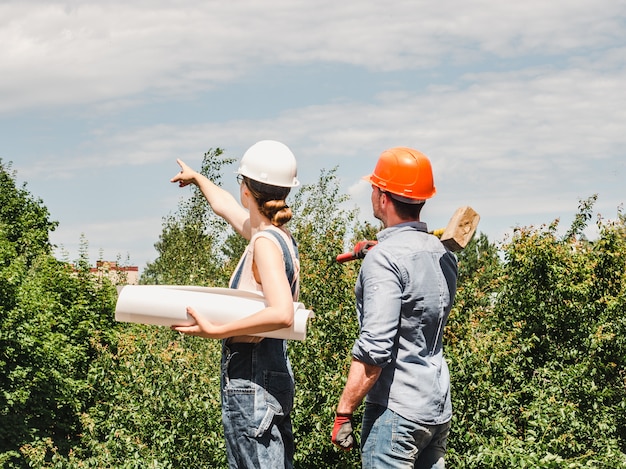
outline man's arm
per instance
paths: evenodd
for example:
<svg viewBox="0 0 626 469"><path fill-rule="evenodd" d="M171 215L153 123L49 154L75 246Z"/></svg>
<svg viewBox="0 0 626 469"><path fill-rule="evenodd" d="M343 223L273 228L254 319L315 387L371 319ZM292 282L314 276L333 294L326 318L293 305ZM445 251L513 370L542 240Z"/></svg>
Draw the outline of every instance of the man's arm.
<svg viewBox="0 0 626 469"><path fill-rule="evenodd" d="M382 368L377 366L367 364L359 360L353 359L349 371L347 381L339 401L336 412L340 414L352 414L358 407L361 403L363 399L376 382L381 374Z"/></svg>
<svg viewBox="0 0 626 469"><path fill-rule="evenodd" d="M343 391L337 409L331 439L333 443L343 450L348 451L354 446L355 442L352 425L352 414L361 403L363 399L375 383L379 377L382 369L378 366L370 365L353 358L345 387Z"/></svg>
<svg viewBox="0 0 626 469"><path fill-rule="evenodd" d="M359 336L352 349L352 360L346 383L337 407L334 426L331 441L342 449L349 450L354 444L354 438L352 434L352 415L379 379L383 368L391 362L393 357L394 340L397 334L401 304L401 288L397 273L384 251L374 247L363 262L357 283L357 303L362 302L359 323Z"/></svg>

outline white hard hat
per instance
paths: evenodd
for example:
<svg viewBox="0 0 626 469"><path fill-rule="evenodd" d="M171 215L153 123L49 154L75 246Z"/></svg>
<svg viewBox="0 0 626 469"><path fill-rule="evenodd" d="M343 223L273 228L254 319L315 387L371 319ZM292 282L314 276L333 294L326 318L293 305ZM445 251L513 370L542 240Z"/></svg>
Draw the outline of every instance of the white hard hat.
<svg viewBox="0 0 626 469"><path fill-rule="evenodd" d="M240 165L236 173L251 179L265 184L282 187L295 187L299 185L297 177L297 167L295 157L289 148L284 144L280 142L272 140L262 140L251 146L244 154L240 162Z"/></svg>

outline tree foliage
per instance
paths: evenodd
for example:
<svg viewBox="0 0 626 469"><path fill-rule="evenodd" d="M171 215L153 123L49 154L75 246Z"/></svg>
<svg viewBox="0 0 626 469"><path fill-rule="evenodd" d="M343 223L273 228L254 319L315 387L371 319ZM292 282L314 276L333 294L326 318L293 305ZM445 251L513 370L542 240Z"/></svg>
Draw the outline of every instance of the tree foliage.
<svg viewBox="0 0 626 469"><path fill-rule="evenodd" d="M155 246L158 256L154 262L148 263L142 275L142 282L152 284L167 284L180 285L184 284L225 286L223 262L228 258L223 252L224 238L228 236L226 223L211 211L201 192L196 186L191 185L192 193L190 198L181 200L175 213L165 217L163 221L163 230ZM199 172L207 177L220 186L222 175L222 168L235 160L222 157L223 149L215 148L205 153Z"/></svg>
<svg viewBox="0 0 626 469"><path fill-rule="evenodd" d="M493 275L463 281L448 332L448 347L454 383L455 414L450 455L453 467L543 467L622 467L626 464L625 447L626 374L623 367L626 357L625 283L626 241L623 216L615 223L599 223L600 233L598 240L591 242L580 238L583 220L588 220L595 197L582 202L573 224L565 238L557 235L558 221L539 228L519 228L509 243L502 246L504 260Z"/></svg>
<svg viewBox="0 0 626 469"><path fill-rule="evenodd" d="M66 455L78 441L82 429L79 416L89 408L92 389L87 379L89 365L96 356L95 343L106 342L112 320L110 314L113 296L113 286L96 282L84 271L75 271L72 267L53 258L50 253L49 233L55 227L41 201L32 197L24 187L17 188L13 174L0 162L0 296L0 434L0 466L5 467L39 466L51 458L48 448Z"/></svg>
<svg viewBox="0 0 626 469"><path fill-rule="evenodd" d="M128 468L141 467L167 468L194 467L224 467L226 463L221 422L219 375L221 346L219 342L191 337L160 327L123 324L116 354L104 349L91 369L90 380L101 383L98 402L88 416L88 433L83 444L89 447L89 464L95 467L104 462L109 466ZM190 186L192 196L181 199L175 211L163 219L163 230L155 247L159 255L153 263L149 263L142 275L141 283L214 286L226 286L230 273L229 266L243 251L245 244L209 208L197 186ZM224 168L234 161L224 157L220 148L205 152L200 172L219 185Z"/></svg>
<svg viewBox="0 0 626 469"><path fill-rule="evenodd" d="M300 300L315 312L316 317L311 321L306 341L290 343L290 354L296 382L296 396L293 419L297 450L295 464L301 468L338 467L352 467L359 461L357 452L345 453L336 449L329 441L330 424L334 418L334 411L346 377L350 360L350 350L357 334L353 295L357 264L340 265L335 260L337 254L343 251L347 236L355 229L356 211L341 209L342 204L348 200L340 193L335 171L322 171L317 184L306 186L300 190L293 205L294 211L293 230L299 245L301 264L301 291Z"/></svg>
<svg viewBox="0 0 626 469"><path fill-rule="evenodd" d="M510 239L495 246L483 234L476 236L459 256L459 287L444 339L452 377L454 417L448 449L448 466L456 468L613 468L626 467L626 220L622 212L614 222L598 219L598 238L590 242L582 235L593 214L594 196L582 201L572 224L561 237L558 220L539 227L519 227ZM55 226L42 203L16 184L13 173L0 163L0 466L10 468L35 467L76 468L169 468L226 467L219 397L220 342L188 337L162 327L114 323L115 286L88 274L86 255L74 267L56 260L50 254L49 233ZM316 312L305 341L288 344L296 381L296 403L293 415L297 468L360 468L358 450L342 453L329 442L334 410L347 376L351 346L357 334L353 289L360 262L337 264L334 257L356 240L371 239L379 227L359 222L357 210L346 209L347 198L340 192L335 170L322 171L318 181L290 196L295 218L288 224L298 241L301 260L301 301ZM164 219L162 233L156 245L159 256L144 272L142 282L225 286L246 243L211 213L198 190L193 189L189 199L182 199L176 211ZM217 182L230 160L218 149L206 152L201 171Z"/></svg>

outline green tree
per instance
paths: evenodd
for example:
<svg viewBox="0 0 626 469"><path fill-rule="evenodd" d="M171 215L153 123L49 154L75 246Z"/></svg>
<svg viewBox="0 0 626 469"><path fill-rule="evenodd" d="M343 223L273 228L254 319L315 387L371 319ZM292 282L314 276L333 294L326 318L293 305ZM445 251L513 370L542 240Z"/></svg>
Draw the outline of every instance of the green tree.
<svg viewBox="0 0 626 469"><path fill-rule="evenodd" d="M183 467L225 467L226 463L221 422L219 375L221 343L217 341L188 337L165 328L133 324L121 325L117 350L102 349L98 360L93 363L90 372L91 382L99 383L97 403L85 418L89 431L85 433L82 446L88 450L71 461L79 466L84 461L95 466L176 468ZM245 246L244 240L235 234L225 222L211 211L197 186L191 186L191 197L181 199L175 212L164 218L162 232L155 246L159 254L156 260L148 265L141 277L141 283L218 286L226 286L233 258L238 258ZM224 167L232 163L232 159L223 157L223 151L218 148L204 153L200 172L219 185Z"/></svg>
<svg viewBox="0 0 626 469"><path fill-rule="evenodd" d="M49 220L49 214L47 209L40 200L33 197L28 191L25 184L20 187L16 185L16 175L10 163L6 164L0 158L0 308L7 310L12 308L16 289L23 277L24 271L30 267L37 256L51 253L51 245L49 241L49 234L56 228L57 223Z"/></svg>
<svg viewBox="0 0 626 469"><path fill-rule="evenodd" d="M116 296L113 284L89 275L86 239L81 241L81 257L73 266L52 258L49 234L55 227L42 203L16 184L9 165L0 164L0 466L10 468L37 467L73 468L100 467L135 468L226 467L220 412L219 379L220 342L184 336L162 327L114 323L113 313ZM582 234L593 214L594 196L580 202L578 213L564 236L558 235L558 221L538 228L518 228L510 240L497 247L481 233L459 254L459 282L455 304L446 329L445 344L453 382L453 426L448 448L448 466L458 468L617 468L626 466L626 239L626 217L620 212L615 222L598 221L599 237L590 242ZM340 193L335 172L322 170L319 180L291 195L294 218L289 225L298 242L301 261L301 301L315 312L306 341L290 341L290 356L296 380L296 404L293 414L297 468L360 468L358 449L344 454L329 442L334 410L347 376L352 345L358 333L353 292L360 261L338 264L334 257L357 240L373 238L379 227L359 221L356 209L346 209L347 197ZM176 212L165 219L157 246L159 257L146 268L142 282L225 286L246 242L213 214L196 188L189 199L182 199ZM218 183L224 167L232 162L218 149L206 152L201 171Z"/></svg>
<svg viewBox="0 0 626 469"><path fill-rule="evenodd" d="M49 234L57 224L50 221L47 209L23 187L18 188L8 166L0 165L0 441L0 463L4 467L18 467L41 466L53 453L68 454L82 431L80 416L88 407L91 391L87 378L89 363L95 355L94 343L107 340L98 331L107 331L112 323L113 285L98 283L85 271L74 272L73 267L52 258Z"/></svg>
<svg viewBox="0 0 626 469"><path fill-rule="evenodd" d="M624 268L626 249L623 217L615 224L600 224L599 240L592 242L579 238L593 205L593 198L582 202L573 224L565 238L557 234L558 221L539 228L519 228L510 242L503 247L504 259L489 283L485 283L467 297L467 281L462 286L448 331L448 349L451 353L455 414L449 457L453 467L470 468L531 467L535 468L578 467L622 467L626 463L624 413L626 398L623 364L626 357L624 342L624 305L625 297Z"/></svg>
<svg viewBox="0 0 626 469"><path fill-rule="evenodd" d="M293 415L294 431L297 444L295 462L297 468L343 467L360 467L358 451L347 453L336 449L330 442L330 438L335 408L347 376L350 360L350 351L358 332L354 303L354 286L360 261L339 265L334 258L345 249L346 239L353 233L362 233L357 224L357 211L342 208L348 201L347 196L341 195L335 169L330 171L322 171L317 183L302 187L296 196L293 206L294 211L293 230L299 245L301 264L301 301L315 312L316 317L311 321L306 341L290 343L291 359L296 382L296 401Z"/></svg>
<svg viewBox="0 0 626 469"><path fill-rule="evenodd" d="M226 462L221 423L219 384L219 342L188 337L161 327L126 324L118 335L115 349L101 348L98 357L90 365L89 380L96 392L94 404L82 418L85 429L81 443L64 463L64 467L177 468L226 467Z"/></svg>
<svg viewBox="0 0 626 469"><path fill-rule="evenodd" d="M200 190L193 184L191 198L181 200L176 212L164 218L163 229L158 241L155 245L158 255L154 262L148 263L142 275L142 283L155 284L179 284L225 286L228 278L224 271L224 264L229 258L222 248L229 234L229 227L223 220L212 212ZM217 148L205 152L199 172L218 185L221 185L222 171L225 166L230 164L235 160L222 157L224 150ZM231 240L230 247L236 250L240 247L233 245Z"/></svg>

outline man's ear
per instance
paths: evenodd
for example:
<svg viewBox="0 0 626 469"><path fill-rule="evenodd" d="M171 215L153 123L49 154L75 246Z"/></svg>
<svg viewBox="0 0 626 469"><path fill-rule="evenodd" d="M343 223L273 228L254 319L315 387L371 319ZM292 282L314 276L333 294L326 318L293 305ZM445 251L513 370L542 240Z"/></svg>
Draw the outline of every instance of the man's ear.
<svg viewBox="0 0 626 469"><path fill-rule="evenodd" d="M386 192L381 191L380 195L383 200L380 202L382 203L386 205L386 204L390 203L389 197L390 197L388 193Z"/></svg>

